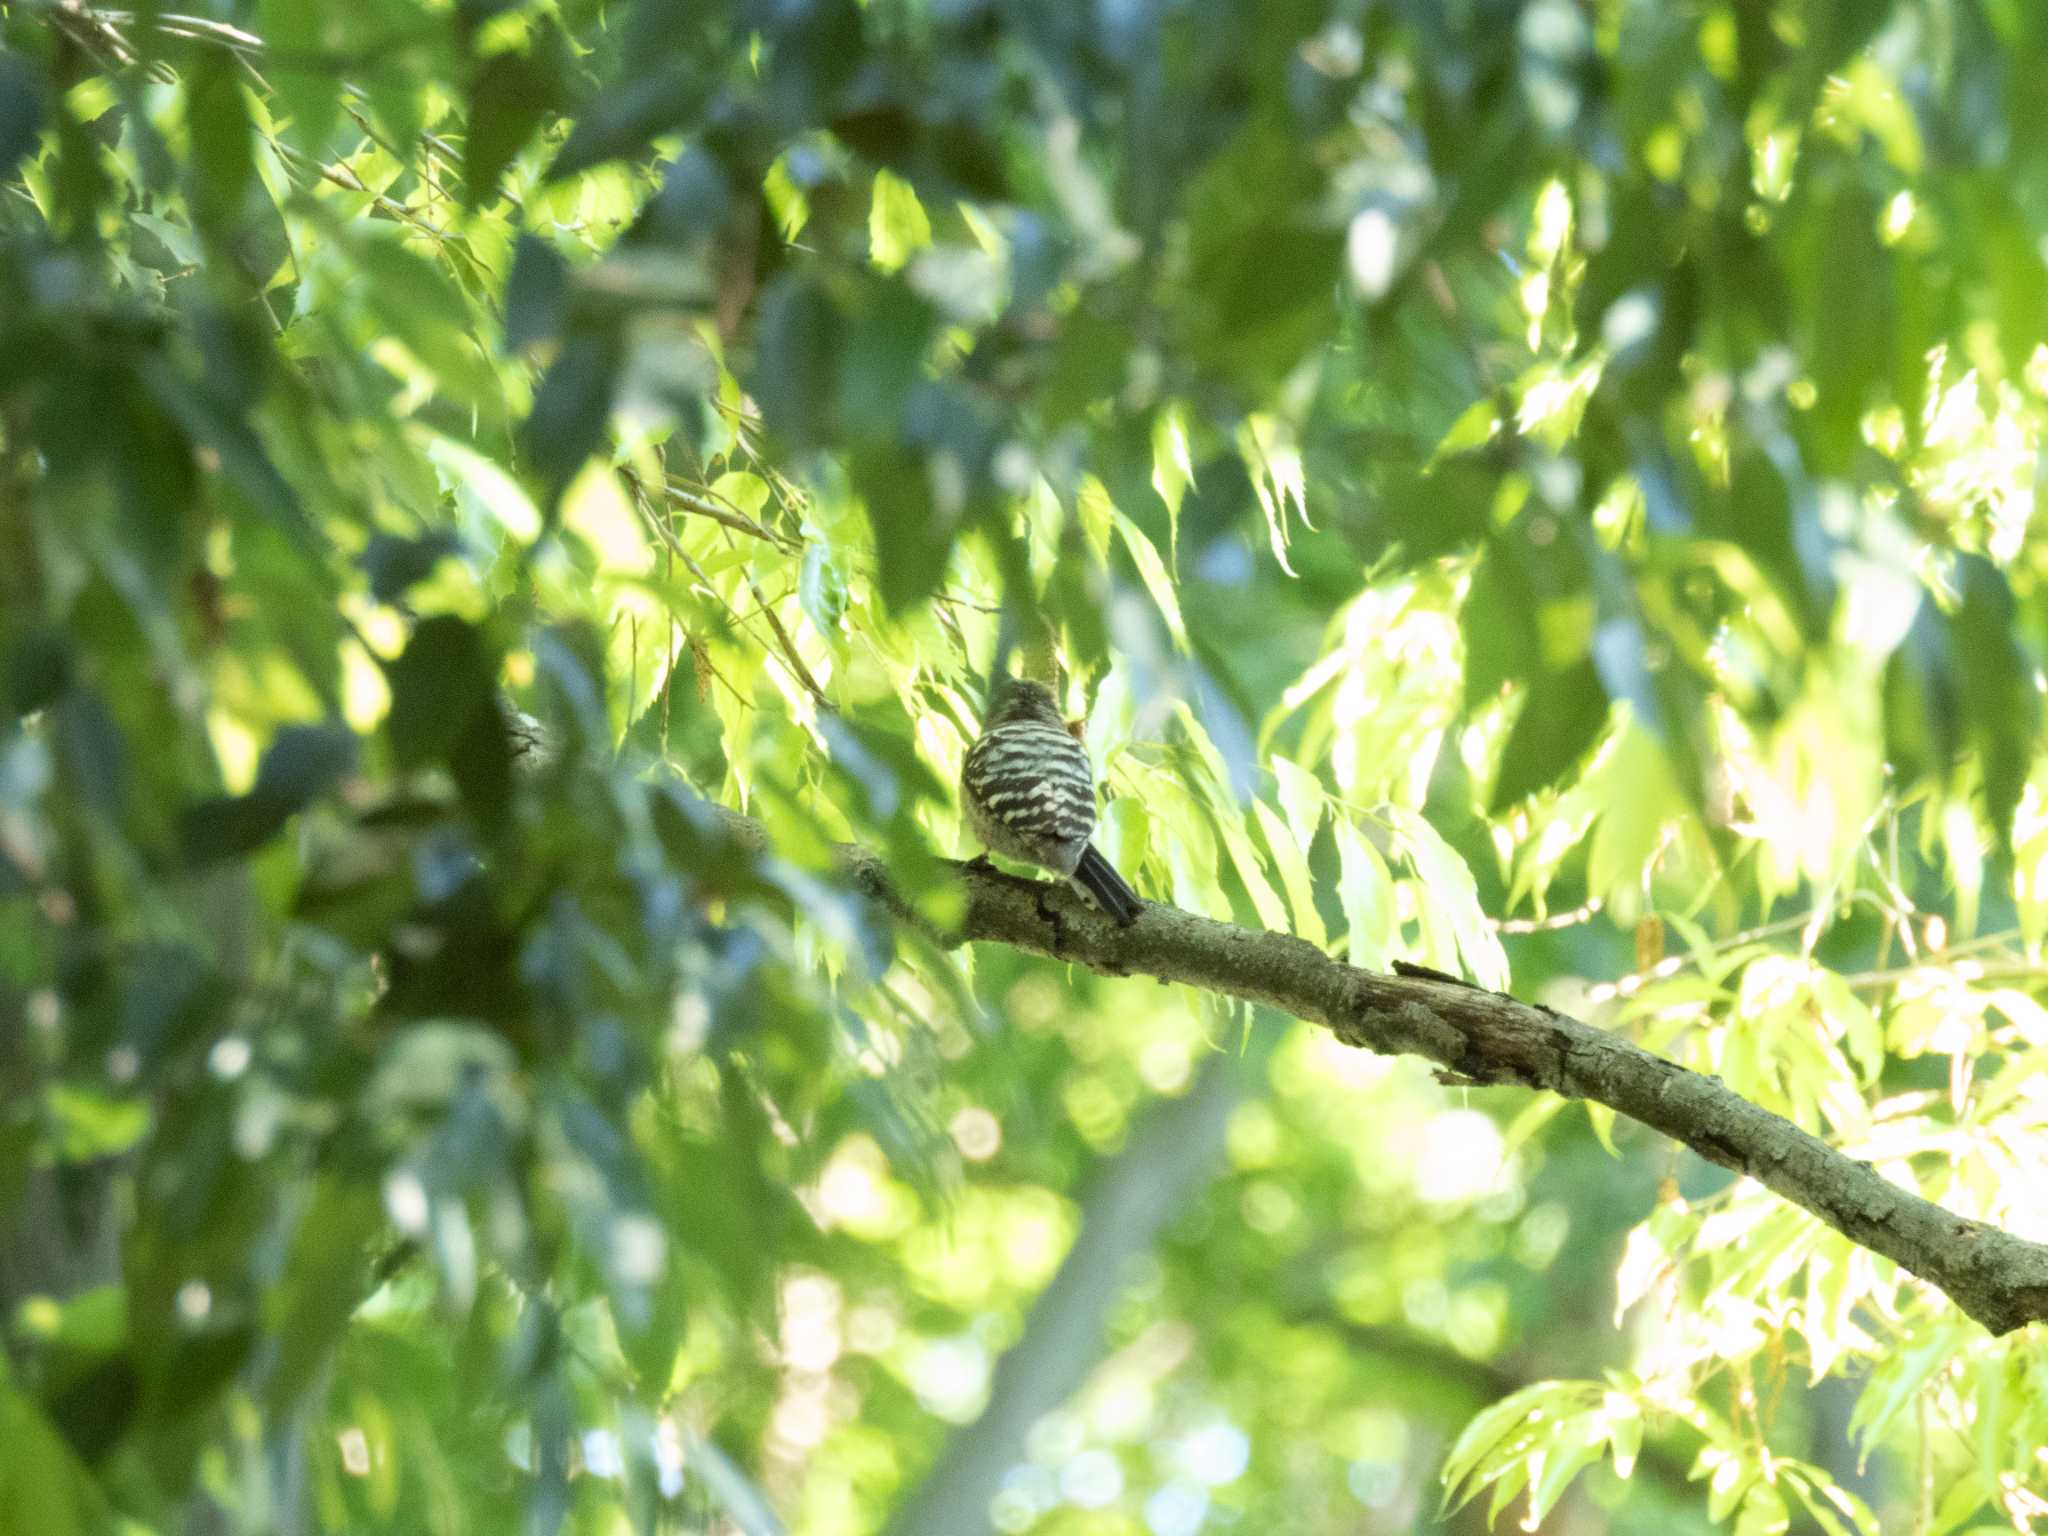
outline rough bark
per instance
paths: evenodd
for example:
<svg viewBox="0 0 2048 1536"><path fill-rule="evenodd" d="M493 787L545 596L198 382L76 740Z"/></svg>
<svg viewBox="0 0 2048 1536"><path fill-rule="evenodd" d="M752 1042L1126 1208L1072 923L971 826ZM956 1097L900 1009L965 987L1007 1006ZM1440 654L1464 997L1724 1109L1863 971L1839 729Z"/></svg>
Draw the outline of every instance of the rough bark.
<svg viewBox="0 0 2048 1536"><path fill-rule="evenodd" d="M1935 1286L1994 1335L2048 1318L2048 1247L1943 1210L1724 1086L1613 1035L1545 1007L1447 979L1371 973L1334 959L1304 940L1209 919L1171 906L1150 903L1134 926L1120 930L1062 888L969 863L952 865L968 896L958 928L936 931L914 911L871 852L844 849L847 872L867 893L944 945L997 942L1113 976L1144 976L1241 998L1325 1027L1344 1043L1386 1054L1417 1054L1476 1084L1512 1084L1599 1102L1676 1140L1712 1162L1754 1179L1861 1245ZM742 815L720 811L730 833L750 848L764 845L762 828Z"/></svg>

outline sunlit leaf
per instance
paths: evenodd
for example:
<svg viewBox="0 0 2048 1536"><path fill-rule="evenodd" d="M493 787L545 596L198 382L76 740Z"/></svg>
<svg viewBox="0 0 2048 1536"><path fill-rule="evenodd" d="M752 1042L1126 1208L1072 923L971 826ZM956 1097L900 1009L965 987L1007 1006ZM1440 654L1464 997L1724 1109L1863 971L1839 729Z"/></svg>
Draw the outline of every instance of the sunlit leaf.
<svg viewBox="0 0 2048 1536"><path fill-rule="evenodd" d="M1295 935L1321 947L1327 945L1327 935L1315 898L1315 889L1306 859L1306 850L1296 839L1291 829L1262 802L1254 802L1253 810L1266 844L1287 894Z"/></svg>
<svg viewBox="0 0 2048 1536"><path fill-rule="evenodd" d="M1339 818L1334 825L1340 862L1339 891L1347 926L1348 958L1353 965L1372 970L1387 969L1394 932L1394 895L1392 878L1380 853L1347 819Z"/></svg>

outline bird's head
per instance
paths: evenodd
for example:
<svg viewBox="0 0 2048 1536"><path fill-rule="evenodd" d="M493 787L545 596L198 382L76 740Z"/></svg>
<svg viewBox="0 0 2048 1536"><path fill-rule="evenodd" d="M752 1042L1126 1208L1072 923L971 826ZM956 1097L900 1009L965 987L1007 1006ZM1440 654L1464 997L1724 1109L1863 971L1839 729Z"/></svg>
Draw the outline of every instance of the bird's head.
<svg viewBox="0 0 2048 1536"><path fill-rule="evenodd" d="M1038 721L1064 728L1064 722L1053 694L1045 685L1028 679L1008 679L998 683L987 723L991 726L1020 721Z"/></svg>

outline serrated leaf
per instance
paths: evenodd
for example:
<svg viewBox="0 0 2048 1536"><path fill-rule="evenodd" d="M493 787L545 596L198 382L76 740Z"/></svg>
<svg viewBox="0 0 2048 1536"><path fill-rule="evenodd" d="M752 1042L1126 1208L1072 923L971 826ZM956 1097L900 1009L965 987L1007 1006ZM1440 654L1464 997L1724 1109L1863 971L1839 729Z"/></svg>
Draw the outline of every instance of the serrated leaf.
<svg viewBox="0 0 2048 1536"><path fill-rule="evenodd" d="M1312 846L1324 812L1326 797L1319 779L1312 773L1285 757L1273 753L1268 760L1276 781L1278 798L1299 847L1305 856Z"/></svg>
<svg viewBox="0 0 2048 1536"><path fill-rule="evenodd" d="M1132 558L1142 581L1160 612L1177 646L1185 652L1189 642L1174 582L1151 539L1119 510L1113 513L1114 525Z"/></svg>
<svg viewBox="0 0 2048 1536"><path fill-rule="evenodd" d="M1428 893L1431 908L1448 922L1458 951L1472 980L1490 990L1503 991L1509 984L1507 955L1480 904L1476 882L1468 866L1425 818L1402 807L1388 806L1383 811Z"/></svg>
<svg viewBox="0 0 2048 1536"><path fill-rule="evenodd" d="M1928 1382L1954 1358L1959 1342L1959 1326L1946 1322L1935 1325L1914 1343L1887 1356L1880 1367L1873 1371L1852 1413L1848 1428L1851 1436L1860 1436L1865 1447L1875 1446L1885 1431Z"/></svg>
<svg viewBox="0 0 2048 1536"><path fill-rule="evenodd" d="M1227 849L1261 922L1273 932L1288 932L1287 913L1265 875L1255 848L1239 823L1226 813L1218 813L1218 824Z"/></svg>
<svg viewBox="0 0 2048 1536"><path fill-rule="evenodd" d="M1280 817L1262 802L1254 802L1254 814L1287 894L1293 917L1295 935L1321 948L1327 946L1327 933L1315 900L1315 892L1304 849Z"/></svg>
<svg viewBox="0 0 2048 1536"><path fill-rule="evenodd" d="M1169 557L1177 565L1180 510L1187 490L1193 487L1195 480L1185 412L1177 402L1160 409L1154 416L1152 426L1153 487L1168 510L1170 541Z"/></svg>
<svg viewBox="0 0 2048 1536"><path fill-rule="evenodd" d="M1287 561L1290 510L1307 525L1306 474L1301 451L1292 427L1273 414L1258 413L1248 417L1237 433L1238 447L1268 527L1269 543L1276 562L1289 577L1296 574Z"/></svg>
<svg viewBox="0 0 2048 1536"><path fill-rule="evenodd" d="M444 269L382 234L351 241L364 280L363 295L380 320L417 360L447 386L480 406L494 404L500 397L496 373L476 341L476 323L459 288Z"/></svg>
<svg viewBox="0 0 2048 1536"><path fill-rule="evenodd" d="M1334 822L1340 865L1339 891L1347 926L1348 955L1351 965L1375 971L1387 970L1395 920L1393 879L1381 855L1350 821L1340 817Z"/></svg>
<svg viewBox="0 0 2048 1536"><path fill-rule="evenodd" d="M1475 1415L1462 1430L1445 1457L1440 1477L1446 1491L1444 1505L1447 1510L1463 1504L1484 1484L1474 1478L1489 1456L1505 1445L1519 1447L1519 1441L1509 1439L1528 1426L1534 1417L1568 1396L1571 1384L1554 1381L1542 1381L1525 1386ZM1460 1497L1457 1489L1471 1481L1473 1485Z"/></svg>

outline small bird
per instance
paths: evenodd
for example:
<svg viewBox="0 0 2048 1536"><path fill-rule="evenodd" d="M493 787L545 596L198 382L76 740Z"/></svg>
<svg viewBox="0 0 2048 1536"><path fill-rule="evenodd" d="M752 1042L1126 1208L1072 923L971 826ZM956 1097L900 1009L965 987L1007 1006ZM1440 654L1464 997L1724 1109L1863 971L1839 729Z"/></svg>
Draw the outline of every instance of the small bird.
<svg viewBox="0 0 2048 1536"><path fill-rule="evenodd" d="M1033 681L1012 678L999 684L981 735L962 764L962 800L975 833L989 851L1060 874L1086 900L1124 927L1134 922L1143 906L1139 897L1090 841L1097 819L1092 770L1086 750L1064 720L1049 689Z"/></svg>

